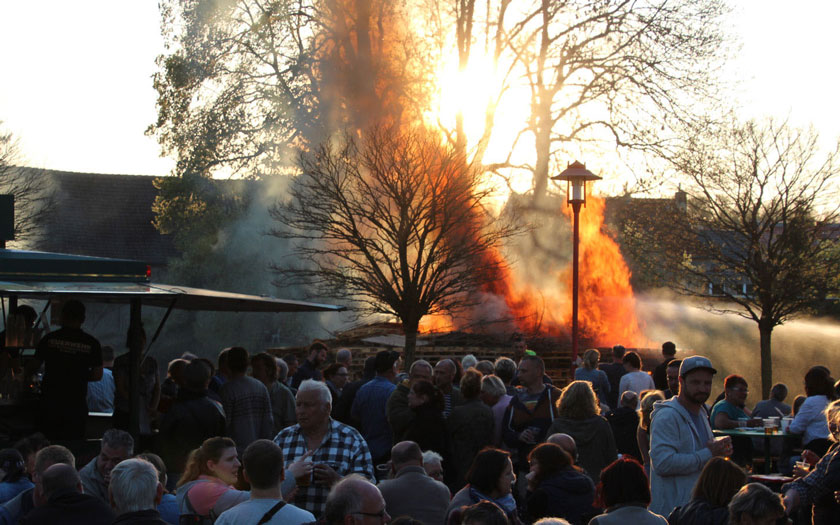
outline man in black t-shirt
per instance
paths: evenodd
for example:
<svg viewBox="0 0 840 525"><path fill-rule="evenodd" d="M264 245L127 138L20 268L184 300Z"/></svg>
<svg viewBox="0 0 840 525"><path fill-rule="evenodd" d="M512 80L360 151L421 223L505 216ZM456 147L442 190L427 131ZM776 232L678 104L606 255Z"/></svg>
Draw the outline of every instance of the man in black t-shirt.
<svg viewBox="0 0 840 525"><path fill-rule="evenodd" d="M85 319L85 307L80 301L70 300L64 304L61 315L61 328L48 334L42 338L37 347L34 359L27 367L27 378L44 363L45 369L41 388L42 392L40 418L40 426L48 437L55 440L81 440L85 437L87 383L101 379L103 372L103 366L101 346L97 339L81 330L81 326Z"/></svg>

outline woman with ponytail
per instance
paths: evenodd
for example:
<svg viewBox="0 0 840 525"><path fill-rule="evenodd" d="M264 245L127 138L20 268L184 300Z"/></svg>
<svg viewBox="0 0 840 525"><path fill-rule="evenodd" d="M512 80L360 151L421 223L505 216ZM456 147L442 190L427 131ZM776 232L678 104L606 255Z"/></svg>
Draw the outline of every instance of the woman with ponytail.
<svg viewBox="0 0 840 525"><path fill-rule="evenodd" d="M183 524L186 515L189 523L204 524L212 524L222 512L250 498L249 492L234 489L240 465L234 440L224 437L214 437L204 441L200 448L193 450L188 458L184 473L177 485L177 500Z"/></svg>

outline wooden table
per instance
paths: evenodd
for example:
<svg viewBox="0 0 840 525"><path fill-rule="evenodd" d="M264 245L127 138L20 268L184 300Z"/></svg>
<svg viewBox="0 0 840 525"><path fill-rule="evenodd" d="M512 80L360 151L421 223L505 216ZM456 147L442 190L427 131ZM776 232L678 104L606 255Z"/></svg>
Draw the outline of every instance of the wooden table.
<svg viewBox="0 0 840 525"><path fill-rule="evenodd" d="M760 437L764 438L765 465L764 470L764 474L770 474L771 463L770 444L771 438L781 438L797 436L799 434L787 433L779 431L772 434L766 434L763 427L742 427L738 428L721 430L713 430L714 436L733 436Z"/></svg>

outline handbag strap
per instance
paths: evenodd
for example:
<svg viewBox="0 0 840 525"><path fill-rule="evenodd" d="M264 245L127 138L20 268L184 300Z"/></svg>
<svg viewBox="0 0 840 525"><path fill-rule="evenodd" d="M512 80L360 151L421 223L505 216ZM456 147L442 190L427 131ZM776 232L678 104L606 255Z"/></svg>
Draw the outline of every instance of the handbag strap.
<svg viewBox="0 0 840 525"><path fill-rule="evenodd" d="M263 525L271 520L274 515L282 508L285 506L286 502L281 500L267 512L263 516L257 524L258 525Z"/></svg>

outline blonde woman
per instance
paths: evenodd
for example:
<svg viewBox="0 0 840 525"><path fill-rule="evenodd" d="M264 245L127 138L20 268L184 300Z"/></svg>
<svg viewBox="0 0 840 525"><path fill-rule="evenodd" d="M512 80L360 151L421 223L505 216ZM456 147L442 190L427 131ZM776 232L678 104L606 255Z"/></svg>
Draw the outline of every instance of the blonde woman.
<svg viewBox="0 0 840 525"><path fill-rule="evenodd" d="M608 378L605 372L598 369L598 364L600 360L600 352L596 349L589 349L584 352L581 367L576 368L574 376L575 380L584 381L589 381L600 403L606 404L611 390Z"/></svg>
<svg viewBox="0 0 840 525"><path fill-rule="evenodd" d="M570 435L576 442L578 453L578 465L583 468L594 483L598 482L601 470L617 458L617 450L611 427L605 418L600 415L600 406L589 381L573 381L563 391L558 403L558 416L549 428L547 435L562 433Z"/></svg>
<svg viewBox="0 0 840 525"><path fill-rule="evenodd" d="M637 431L637 439L639 450L642 456L643 463L646 474L650 475L650 457L649 453L650 445L650 438L649 431L651 419L651 415L654 403L665 399L664 394L658 390L650 390L642 392L639 414L639 425Z"/></svg>
<svg viewBox="0 0 840 525"><path fill-rule="evenodd" d="M181 517L187 515L194 518L196 523L214 522L221 513L250 498L250 492L236 490L233 486L237 481L239 468L241 464L238 458L235 442L231 438L215 437L204 441L200 447L192 451L187 461L185 471L177 485L177 500Z"/></svg>

